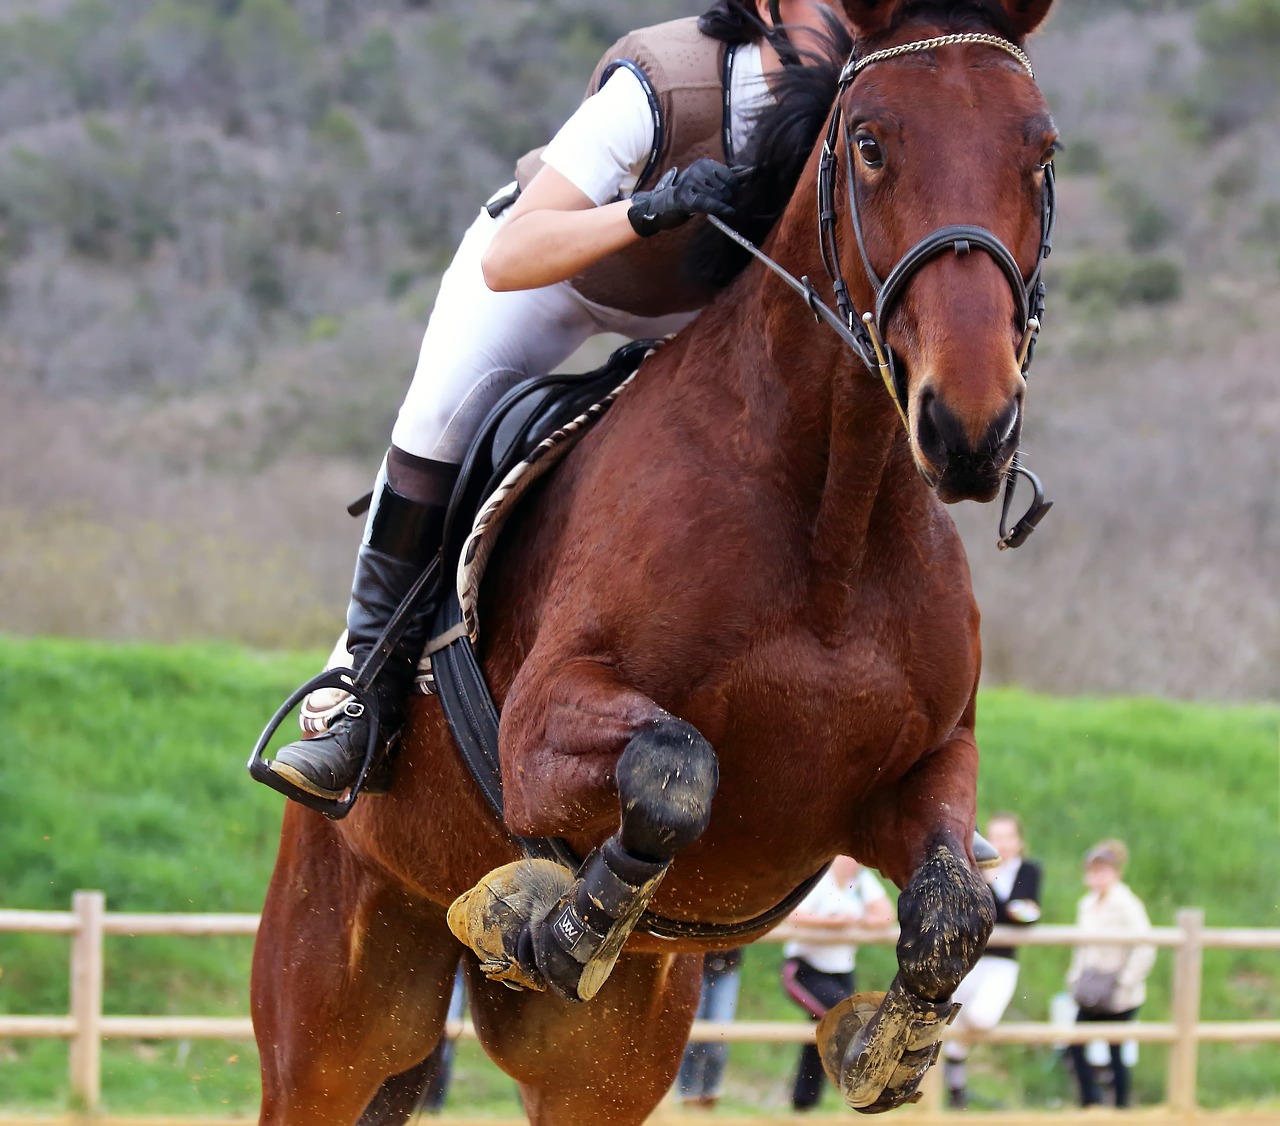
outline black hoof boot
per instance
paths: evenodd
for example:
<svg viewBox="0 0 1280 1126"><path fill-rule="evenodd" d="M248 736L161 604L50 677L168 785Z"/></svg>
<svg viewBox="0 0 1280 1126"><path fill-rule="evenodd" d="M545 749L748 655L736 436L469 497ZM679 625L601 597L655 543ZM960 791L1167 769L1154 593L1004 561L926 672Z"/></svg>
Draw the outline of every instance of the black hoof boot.
<svg viewBox="0 0 1280 1126"><path fill-rule="evenodd" d="M534 953L541 974L558 993L573 1001L591 1000L606 981L624 945L651 900L673 857L700 837L709 822L711 802L718 783L718 765L713 749L693 726L678 720L670 720L634 735L618 761L616 772L622 815L622 829L585 860L572 887L532 932Z"/></svg>
<svg viewBox="0 0 1280 1126"><path fill-rule="evenodd" d="M570 1001L587 1001L594 997L607 979L626 941L630 936L671 863L642 861L627 853L616 836L591 853L581 867L574 882L539 925L532 928L533 952L540 974L556 992Z"/></svg>

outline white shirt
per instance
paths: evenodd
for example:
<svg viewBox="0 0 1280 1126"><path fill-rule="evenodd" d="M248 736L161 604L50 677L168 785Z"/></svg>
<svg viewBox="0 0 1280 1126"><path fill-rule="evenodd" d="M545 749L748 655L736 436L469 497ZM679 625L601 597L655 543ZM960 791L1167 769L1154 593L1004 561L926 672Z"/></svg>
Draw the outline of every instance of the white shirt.
<svg viewBox="0 0 1280 1126"><path fill-rule="evenodd" d="M1022 865L1022 858L1015 858L1009 861L1003 861L990 876L988 881L997 898L1007 902L1011 897L1016 879Z"/></svg>
<svg viewBox="0 0 1280 1126"><path fill-rule="evenodd" d="M823 918L837 918L850 915L861 919L869 904L889 898L883 887L871 870L861 867L851 883L839 884L830 870L795 910ZM801 958L822 973L851 973L855 967L856 947L850 943L821 944L792 941L784 946L784 958Z"/></svg>
<svg viewBox="0 0 1280 1126"><path fill-rule="evenodd" d="M585 100L543 151L542 159L599 206L631 195L653 152L654 120L648 97L637 75L625 67L618 67L596 94ZM741 154L749 141L756 114L773 100L766 84L759 43L736 47L729 91L731 135L735 152Z"/></svg>

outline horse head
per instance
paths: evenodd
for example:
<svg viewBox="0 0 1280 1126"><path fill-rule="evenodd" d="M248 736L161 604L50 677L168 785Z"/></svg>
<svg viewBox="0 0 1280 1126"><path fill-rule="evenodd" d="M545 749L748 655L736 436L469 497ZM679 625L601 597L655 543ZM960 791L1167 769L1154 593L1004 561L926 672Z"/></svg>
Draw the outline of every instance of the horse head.
<svg viewBox="0 0 1280 1126"><path fill-rule="evenodd" d="M913 457L922 475L944 502L993 499L1020 444L1028 347L1038 326L1039 275L1052 222L1052 157L1057 145L1054 124L1020 45L1047 15L1052 0L977 0L945 3L928 0L845 0L844 8L854 28L858 47L843 79L837 117L844 119L836 140L844 169L833 186L838 210L849 217L855 237L840 237L836 253L858 309L874 309L866 328L877 337L908 429Z"/></svg>

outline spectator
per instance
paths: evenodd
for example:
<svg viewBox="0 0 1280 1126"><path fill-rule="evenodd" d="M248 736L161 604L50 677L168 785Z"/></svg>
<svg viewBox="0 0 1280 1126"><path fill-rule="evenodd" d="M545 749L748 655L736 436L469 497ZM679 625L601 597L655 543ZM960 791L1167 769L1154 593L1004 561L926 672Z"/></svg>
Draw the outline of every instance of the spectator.
<svg viewBox="0 0 1280 1126"><path fill-rule="evenodd" d="M1133 1020L1145 998L1145 982L1155 962L1155 947L1146 945L1124 946L1101 943L1076 947L1067 976L1068 989L1079 1007L1077 1022L1115 1022ZM1078 903L1077 925L1083 933L1121 932L1140 933L1150 930L1149 918L1143 904L1121 878L1128 859L1128 849L1121 840L1105 840L1086 852L1084 882L1090 890ZM1078 1080L1081 1106L1092 1106L1102 1102L1093 1066L1088 1062L1083 1045L1075 1044L1068 1049ZM1111 1065L1116 1107L1129 1107L1131 1098L1129 1069L1118 1043L1110 1044Z"/></svg>
<svg viewBox="0 0 1280 1126"><path fill-rule="evenodd" d="M1000 866L984 873L995 898L997 924L1031 925L1040 919L1041 868L1036 862L1023 859L1024 844L1020 820L1013 813L996 813L988 821L987 836L1000 854ZM953 1025L957 1032L968 1030L988 1031L1000 1021L1016 990L1018 971L1015 947L989 947L956 990L953 1000L962 1004ZM948 1038L944 1043L945 1075L951 1107L961 1109L967 1105L967 1068L968 1044Z"/></svg>
<svg viewBox="0 0 1280 1126"><path fill-rule="evenodd" d="M721 1095L728 1045L723 1042L694 1042L687 1045L677 1079L679 1097L683 1105L710 1110L715 1108ZM709 952L704 956L700 1002L695 1019L722 1022L732 1021L735 1014L738 995L742 950L737 948L725 951Z"/></svg>
<svg viewBox="0 0 1280 1126"><path fill-rule="evenodd" d="M790 916L791 923L816 930L837 931L853 926L882 927L893 923L893 907L878 879L851 857L839 856L816 887ZM856 947L850 942L820 943L791 941L784 948L783 982L786 993L815 1021L854 992ZM792 1106L797 1112L816 1108L826 1081L817 1044L809 1043L802 1048L793 1089Z"/></svg>

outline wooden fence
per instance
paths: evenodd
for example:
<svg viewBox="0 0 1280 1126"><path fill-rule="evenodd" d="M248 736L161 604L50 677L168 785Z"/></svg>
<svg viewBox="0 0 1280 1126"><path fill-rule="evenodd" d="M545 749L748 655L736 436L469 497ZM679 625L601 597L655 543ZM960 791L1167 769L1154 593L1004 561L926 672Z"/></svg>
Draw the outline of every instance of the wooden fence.
<svg viewBox="0 0 1280 1126"><path fill-rule="evenodd" d="M251 936L257 932L258 915L155 915L108 913L103 892L76 891L70 912L0 911L0 933L39 933L71 937L70 1010L67 1015L0 1016L0 1039L51 1038L70 1041L70 1088L75 1101L93 1113L100 1104L102 1043L106 1039L253 1039L249 1018L109 1015L103 1014L104 941L107 936ZM966 1033L965 1040L984 1043L1054 1045L1104 1039L1170 1044L1166 1110L1180 1118L1196 1114L1197 1064L1200 1043L1280 1042L1280 1021L1202 1022L1199 1014L1205 949L1280 950L1280 929L1205 928L1201 909L1179 910L1175 927L1156 927L1143 934L1090 934L1089 942L1122 945L1151 945L1175 951L1171 1020L1164 1022L1073 1025L1009 1021L986 1033ZM814 1036L809 1023L736 1021L728 1023L694 1022L691 1040L735 1042L805 1042ZM893 945L898 929L852 930L839 933L806 931L784 923L761 941L855 942L860 945ZM1072 947L1081 941L1075 927L1041 925L1029 929L997 927L992 945ZM926 1109L941 1111L941 1085L936 1081L926 1085ZM476 1036L470 1022L450 1022L446 1034L466 1038Z"/></svg>

